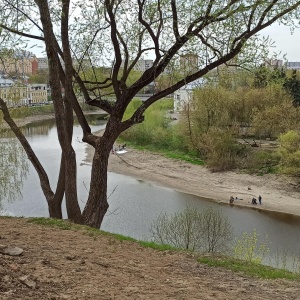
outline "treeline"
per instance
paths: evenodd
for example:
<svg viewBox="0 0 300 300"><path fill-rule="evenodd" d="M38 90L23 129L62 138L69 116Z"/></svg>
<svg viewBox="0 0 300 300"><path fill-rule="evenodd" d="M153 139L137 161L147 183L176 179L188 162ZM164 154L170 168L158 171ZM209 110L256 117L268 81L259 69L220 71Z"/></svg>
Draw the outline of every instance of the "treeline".
<svg viewBox="0 0 300 300"><path fill-rule="evenodd" d="M300 140L299 127L300 113L299 109L300 101L300 87L299 74L295 71L286 71L276 68L272 70L262 66L254 72L224 72L208 78L205 85L194 90L192 102L186 105L185 111L181 113L179 122L175 125L171 121L167 112L173 109L172 100L164 100L156 104L145 113L145 122L125 132L122 138L139 146L165 151L170 151L176 154L185 153L196 158L204 160L207 167L214 171L220 171L238 168L257 173L278 172L295 175L300 175ZM244 141L263 139L272 141L276 148L254 147ZM126 117L130 117L134 107L140 106L140 102L136 100L128 107Z"/></svg>

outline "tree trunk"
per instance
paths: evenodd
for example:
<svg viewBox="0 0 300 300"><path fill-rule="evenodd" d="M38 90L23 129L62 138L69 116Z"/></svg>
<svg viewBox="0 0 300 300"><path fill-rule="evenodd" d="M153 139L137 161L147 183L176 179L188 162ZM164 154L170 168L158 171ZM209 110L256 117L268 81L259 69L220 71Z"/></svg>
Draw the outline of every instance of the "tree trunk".
<svg viewBox="0 0 300 300"><path fill-rule="evenodd" d="M108 160L111 148L110 143L106 142L101 137L96 145L95 150L92 166L91 178L90 189L89 195L87 203L83 212L84 223L89 226L97 228L100 228L101 224L106 213L109 207L107 199L107 174Z"/></svg>
<svg viewBox="0 0 300 300"><path fill-rule="evenodd" d="M58 219L62 219L62 214L61 203L57 201L56 202L54 198L46 203L48 203L48 205L49 217L52 218Z"/></svg>

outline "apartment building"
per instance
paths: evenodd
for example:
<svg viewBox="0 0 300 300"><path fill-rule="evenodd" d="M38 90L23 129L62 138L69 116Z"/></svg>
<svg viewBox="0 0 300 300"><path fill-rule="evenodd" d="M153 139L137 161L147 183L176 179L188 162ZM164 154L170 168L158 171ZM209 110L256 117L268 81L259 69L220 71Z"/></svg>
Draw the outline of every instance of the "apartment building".
<svg viewBox="0 0 300 300"><path fill-rule="evenodd" d="M1 76L0 81L0 96L6 103L8 107L23 105L26 100L28 96L28 90L26 85L22 84L14 83L12 80L3 78Z"/></svg>
<svg viewBox="0 0 300 300"><path fill-rule="evenodd" d="M0 77L0 97L6 102L9 107L15 106L28 105L40 103L44 103L48 101L47 92L47 84L34 84L26 85L21 83L15 82L13 80Z"/></svg>
<svg viewBox="0 0 300 300"><path fill-rule="evenodd" d="M133 69L137 71L143 72L148 69L152 67L153 65L153 60L149 60L142 59L138 60ZM130 61L130 65L132 62L134 61Z"/></svg>
<svg viewBox="0 0 300 300"><path fill-rule="evenodd" d="M30 84L26 87L28 87L28 101L24 104L29 104L44 103L48 101L47 98L47 85L45 84Z"/></svg>
<svg viewBox="0 0 300 300"><path fill-rule="evenodd" d="M43 58L37 58L38 66L38 70L47 70L48 68L48 59L45 57L41 57Z"/></svg>

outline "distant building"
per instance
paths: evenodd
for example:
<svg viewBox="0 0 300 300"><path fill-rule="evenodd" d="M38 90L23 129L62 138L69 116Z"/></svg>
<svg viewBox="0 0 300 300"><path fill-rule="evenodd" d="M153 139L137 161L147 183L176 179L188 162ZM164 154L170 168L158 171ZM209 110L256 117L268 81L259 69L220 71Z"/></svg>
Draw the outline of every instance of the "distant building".
<svg viewBox="0 0 300 300"><path fill-rule="evenodd" d="M287 62L286 66L288 70L289 69L300 70L300 62Z"/></svg>
<svg viewBox="0 0 300 300"><path fill-rule="evenodd" d="M0 77L0 88L4 88L13 86L14 85L14 81L10 79L5 79L7 78Z"/></svg>
<svg viewBox="0 0 300 300"><path fill-rule="evenodd" d="M266 67L271 68L280 68L284 67L284 63L283 60L277 59L270 59L265 62Z"/></svg>
<svg viewBox="0 0 300 300"><path fill-rule="evenodd" d="M23 104L27 104L44 103L48 101L47 96L47 85L45 84L29 84L28 87L28 97L26 103Z"/></svg>
<svg viewBox="0 0 300 300"><path fill-rule="evenodd" d="M0 62L0 72L3 73L24 77L26 75L31 75L36 73L37 69L37 60L34 58L10 58L6 59L2 59Z"/></svg>
<svg viewBox="0 0 300 300"><path fill-rule="evenodd" d="M8 107L24 105L28 105L38 103L44 103L48 101L47 92L47 84L32 84L26 85L22 83L14 82L13 80L0 77L0 97L7 103Z"/></svg>
<svg viewBox="0 0 300 300"><path fill-rule="evenodd" d="M137 71L144 72L148 69L152 67L153 65L153 60L149 60L142 59L138 60L133 69ZM128 62L131 64L133 61Z"/></svg>
<svg viewBox="0 0 300 300"><path fill-rule="evenodd" d="M14 83L15 82L9 79L0 78L0 96L6 103L8 107L11 107L21 105L25 102L28 96L28 90L26 85L22 84Z"/></svg>
<svg viewBox="0 0 300 300"><path fill-rule="evenodd" d="M46 58L37 58L38 64L38 70L47 70L48 68L48 59Z"/></svg>
<svg viewBox="0 0 300 300"><path fill-rule="evenodd" d="M174 111L177 112L183 111L187 110L189 104L193 98L193 93L194 89L201 87L204 83L204 79L203 78L199 78L199 79L195 81L184 86L178 90L174 92Z"/></svg>

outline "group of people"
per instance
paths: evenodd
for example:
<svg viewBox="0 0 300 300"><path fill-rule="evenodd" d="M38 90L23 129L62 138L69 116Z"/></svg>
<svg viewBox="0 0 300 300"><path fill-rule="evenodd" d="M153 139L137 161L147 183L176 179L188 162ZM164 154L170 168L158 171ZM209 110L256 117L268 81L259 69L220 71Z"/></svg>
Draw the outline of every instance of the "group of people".
<svg viewBox="0 0 300 300"><path fill-rule="evenodd" d="M258 203L257 200L254 196L252 199L251 204L257 205L259 203L261 206L262 202L262 198L260 194L258 197ZM233 204L235 200L242 200L241 198L235 197L235 199L232 195L229 200L229 203L232 204Z"/></svg>
<svg viewBox="0 0 300 300"><path fill-rule="evenodd" d="M261 206L262 202L262 198L260 194L258 198L258 202L257 204L257 200L254 196L252 199L251 204L257 205L259 203Z"/></svg>
<svg viewBox="0 0 300 300"><path fill-rule="evenodd" d="M229 202L231 204L233 204L235 200L243 200L243 199L236 197L235 198L232 196L231 195Z"/></svg>

